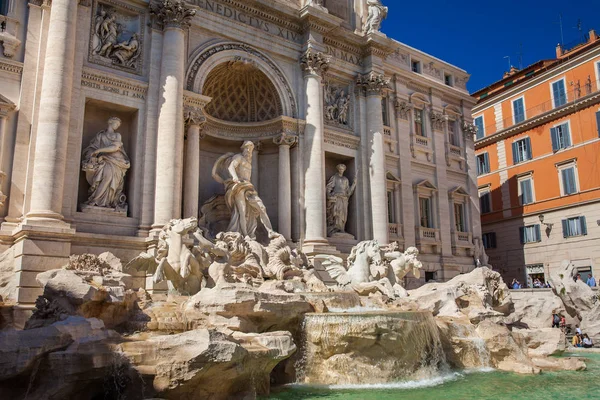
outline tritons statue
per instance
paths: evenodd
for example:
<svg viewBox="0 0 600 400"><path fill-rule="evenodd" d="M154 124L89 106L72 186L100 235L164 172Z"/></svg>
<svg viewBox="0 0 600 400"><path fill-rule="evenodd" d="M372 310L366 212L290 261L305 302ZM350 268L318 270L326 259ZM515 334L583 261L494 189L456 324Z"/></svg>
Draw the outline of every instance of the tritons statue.
<svg viewBox="0 0 600 400"><path fill-rule="evenodd" d="M220 157L213 166L212 175L217 182L224 184L226 192L225 197L226 204L231 211L231 217L227 232L238 232L255 240L258 221L262 223L270 237L275 236L267 211L254 186L251 182L252 168L252 157L254 145L251 141L245 141L241 147L242 154L228 153Z"/></svg>

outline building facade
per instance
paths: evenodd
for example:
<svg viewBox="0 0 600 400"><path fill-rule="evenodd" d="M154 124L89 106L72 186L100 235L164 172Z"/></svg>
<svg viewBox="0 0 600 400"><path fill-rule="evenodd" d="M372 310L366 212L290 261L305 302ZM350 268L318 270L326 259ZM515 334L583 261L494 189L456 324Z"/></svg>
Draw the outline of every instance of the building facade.
<svg viewBox="0 0 600 400"><path fill-rule="evenodd" d="M558 268L563 260L571 260L578 268L584 280L590 275L600 273L600 175L598 171L600 158L600 40L593 30L584 42L570 49L557 48L557 58L538 62L520 71L514 69L504 75L504 79L472 94L479 101L472 111L477 132L475 147L484 244L491 264L503 274L505 280L517 279L530 285L536 277L546 282L550 273Z"/></svg>
<svg viewBox="0 0 600 400"><path fill-rule="evenodd" d="M223 199L224 187L214 177L213 165L226 153L238 153L243 142L253 141L252 183L260 195L273 228L307 253L346 253L361 240L376 239L382 244L397 241L402 249L415 244L421 249L427 278L445 280L473 268L480 252L480 231L471 112L474 102L466 90L467 72L387 37L378 30L388 11L380 2L361 0L185 0L155 1L139 0L3 0L6 28L0 35L0 96L2 140L1 168L3 172L0 239L3 249L14 253L18 303L28 308L40 292L34 278L39 271L63 266L70 254L112 252L125 261L156 246L158 230L172 219L195 216L207 230L222 229L228 210ZM339 164L345 164L347 178L357 186L348 201L345 232L329 232L327 183Z"/></svg>

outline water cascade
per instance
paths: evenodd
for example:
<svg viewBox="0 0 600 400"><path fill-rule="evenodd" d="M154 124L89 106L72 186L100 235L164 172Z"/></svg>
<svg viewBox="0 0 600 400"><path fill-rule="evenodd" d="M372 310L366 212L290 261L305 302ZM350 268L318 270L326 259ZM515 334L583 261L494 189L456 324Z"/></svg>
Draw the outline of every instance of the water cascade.
<svg viewBox="0 0 600 400"><path fill-rule="evenodd" d="M305 315L303 327L302 357L298 367L298 383L331 385L348 384L376 384L430 378L437 375L447 367L446 361L437 326L431 312L422 312L373 311L373 312L316 313Z"/></svg>

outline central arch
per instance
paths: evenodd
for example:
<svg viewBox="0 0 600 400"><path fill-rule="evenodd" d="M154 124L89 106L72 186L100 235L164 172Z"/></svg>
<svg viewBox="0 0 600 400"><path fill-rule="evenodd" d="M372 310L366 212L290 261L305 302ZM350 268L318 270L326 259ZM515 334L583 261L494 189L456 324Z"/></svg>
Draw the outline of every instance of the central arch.
<svg viewBox="0 0 600 400"><path fill-rule="evenodd" d="M210 78L215 77L211 73L219 73L226 66L248 66L264 75L271 84L280 101L281 108L279 116L298 118L298 109L294 94L288 81L275 62L258 50L247 44L232 42L207 45L200 48L195 52L186 75L186 89L199 94L208 95L204 90L211 87L208 83Z"/></svg>

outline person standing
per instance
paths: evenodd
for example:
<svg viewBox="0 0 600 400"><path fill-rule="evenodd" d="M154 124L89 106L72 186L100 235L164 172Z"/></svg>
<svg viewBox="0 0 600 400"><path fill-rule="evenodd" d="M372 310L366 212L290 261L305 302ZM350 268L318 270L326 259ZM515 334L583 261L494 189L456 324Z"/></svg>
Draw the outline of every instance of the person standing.
<svg viewBox="0 0 600 400"><path fill-rule="evenodd" d="M560 326L560 318L558 314L557 313L553 313L552 316L552 328L559 328Z"/></svg>
<svg viewBox="0 0 600 400"><path fill-rule="evenodd" d="M596 287L596 282L595 278L591 275L590 275L586 282L589 287Z"/></svg>

